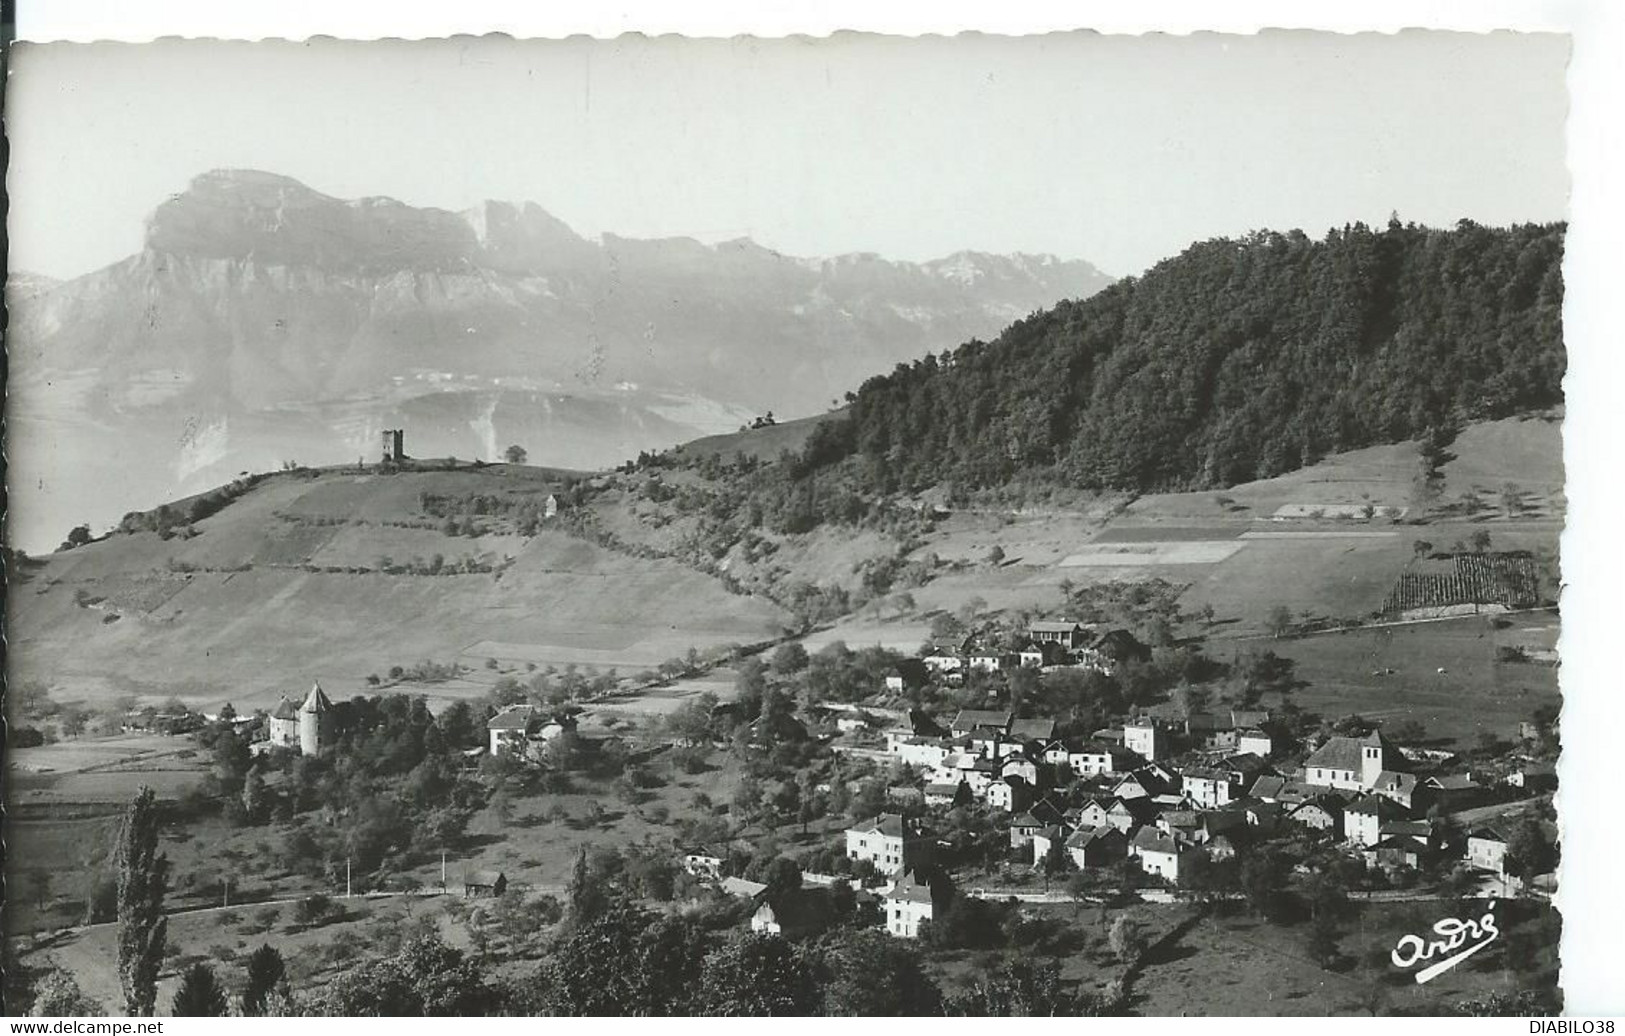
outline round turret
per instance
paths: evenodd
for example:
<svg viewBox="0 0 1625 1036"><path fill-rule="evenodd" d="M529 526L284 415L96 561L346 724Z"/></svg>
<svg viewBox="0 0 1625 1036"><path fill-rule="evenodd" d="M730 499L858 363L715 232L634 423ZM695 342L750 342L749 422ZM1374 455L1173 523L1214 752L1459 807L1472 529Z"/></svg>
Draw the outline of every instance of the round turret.
<svg viewBox="0 0 1625 1036"><path fill-rule="evenodd" d="M318 683L315 683L299 711L299 741L302 754L314 756L331 747L335 738L335 716L332 704Z"/></svg>

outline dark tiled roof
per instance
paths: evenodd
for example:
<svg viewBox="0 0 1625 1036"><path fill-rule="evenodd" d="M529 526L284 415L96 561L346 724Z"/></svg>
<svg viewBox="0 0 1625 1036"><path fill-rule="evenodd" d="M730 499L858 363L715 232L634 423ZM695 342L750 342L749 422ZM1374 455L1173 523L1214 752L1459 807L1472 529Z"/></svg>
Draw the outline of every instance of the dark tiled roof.
<svg viewBox="0 0 1625 1036"><path fill-rule="evenodd" d="M271 714L271 718L282 720L293 720L298 718L299 708L291 700L284 696Z"/></svg>
<svg viewBox="0 0 1625 1036"><path fill-rule="evenodd" d="M905 820L900 814L885 813L865 822L856 825L848 830L860 833L877 833L889 837L903 837L905 833Z"/></svg>
<svg viewBox="0 0 1625 1036"><path fill-rule="evenodd" d="M1047 718L1016 719L1009 725L1009 732L1012 737L1025 741L1032 740L1048 740L1054 736L1056 724L1055 720Z"/></svg>
<svg viewBox="0 0 1625 1036"><path fill-rule="evenodd" d="M979 727L993 727L1000 731L1008 730L1011 720L1011 713L1007 711L981 710L960 710L951 723L951 730L972 730Z"/></svg>
<svg viewBox="0 0 1625 1036"><path fill-rule="evenodd" d="M1164 835L1152 827L1147 826L1140 829L1135 835L1132 841L1133 846L1142 852L1147 851L1171 854L1176 854L1179 850L1178 844L1172 837Z"/></svg>

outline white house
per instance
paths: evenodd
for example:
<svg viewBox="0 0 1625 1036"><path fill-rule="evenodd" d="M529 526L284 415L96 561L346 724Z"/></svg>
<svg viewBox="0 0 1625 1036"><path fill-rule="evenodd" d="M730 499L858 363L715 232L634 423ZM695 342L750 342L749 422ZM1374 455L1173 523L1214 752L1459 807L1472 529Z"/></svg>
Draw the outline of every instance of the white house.
<svg viewBox="0 0 1625 1036"><path fill-rule="evenodd" d="M1126 723L1123 729L1125 748L1139 755L1149 761L1155 761L1159 754L1159 732L1153 723L1148 722Z"/></svg>
<svg viewBox="0 0 1625 1036"><path fill-rule="evenodd" d="M1405 818L1407 811L1390 799L1370 793L1345 807L1343 814L1343 831L1345 839L1364 847L1374 846L1382 840L1381 829L1386 822Z"/></svg>
<svg viewBox="0 0 1625 1036"><path fill-rule="evenodd" d="M914 870L907 870L882 897L887 931L894 937L912 939L920 937L922 925L932 920L939 905L939 898L928 882L920 880Z"/></svg>
<svg viewBox="0 0 1625 1036"><path fill-rule="evenodd" d="M1501 877L1505 877L1505 858L1508 847L1507 838L1497 830L1489 827L1480 827L1472 830L1468 835L1466 849L1466 863L1476 868L1492 872Z"/></svg>
<svg viewBox="0 0 1625 1036"><path fill-rule="evenodd" d="M1198 806L1211 809L1226 805L1235 799L1239 792L1239 786L1233 779L1233 775L1227 771L1191 768L1183 772L1181 793Z"/></svg>
<svg viewBox="0 0 1625 1036"><path fill-rule="evenodd" d="M1178 882L1183 852L1176 840L1153 827L1148 826L1140 828L1130 843L1129 853L1138 858L1141 869L1148 874L1159 876L1171 882Z"/></svg>
<svg viewBox="0 0 1625 1036"><path fill-rule="evenodd" d="M1269 758L1273 751L1273 740L1269 734L1256 728L1238 731L1236 749L1239 754L1253 754L1265 759Z"/></svg>
<svg viewBox="0 0 1625 1036"><path fill-rule="evenodd" d="M869 860L880 873L894 874L922 863L930 862L932 841L916 824L897 814L883 814L846 830L847 856L854 861Z"/></svg>

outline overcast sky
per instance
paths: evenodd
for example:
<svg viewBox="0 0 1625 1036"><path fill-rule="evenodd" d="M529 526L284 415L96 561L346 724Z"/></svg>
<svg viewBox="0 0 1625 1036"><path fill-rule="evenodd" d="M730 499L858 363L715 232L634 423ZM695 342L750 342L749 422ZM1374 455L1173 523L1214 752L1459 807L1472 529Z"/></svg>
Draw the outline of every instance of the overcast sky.
<svg viewBox="0 0 1625 1036"><path fill-rule="evenodd" d="M67 278L136 252L147 212L208 168L249 167L287 174L333 196L390 195L412 204L461 209L487 198L535 201L585 234L688 235L711 241L743 236L798 256L866 251L919 260L963 249L1042 252L1087 259L1114 275L1135 273L1196 239L1266 227L1321 231L1357 219L1380 223L1395 209L1405 219L1444 225L1464 216L1492 224L1566 216L1564 36L1418 33L1350 36L1296 32L1257 36L961 38L689 41L673 38L517 43L496 37L421 43L303 43L21 44L15 52L9 106L12 268Z"/></svg>

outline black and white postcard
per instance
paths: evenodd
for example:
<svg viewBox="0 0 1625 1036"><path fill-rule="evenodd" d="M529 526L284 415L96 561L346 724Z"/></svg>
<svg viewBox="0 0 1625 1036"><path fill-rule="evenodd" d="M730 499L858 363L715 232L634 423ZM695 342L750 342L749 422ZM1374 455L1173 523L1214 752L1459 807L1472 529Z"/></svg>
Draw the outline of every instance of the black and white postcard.
<svg viewBox="0 0 1625 1036"><path fill-rule="evenodd" d="M8 55L5 1014L43 1016L1550 1016L1566 1011L1564 927L1586 904L1563 896L1573 826L1618 823L1607 797L1559 812L1559 783L1606 777L1563 765L1569 696L1609 692L1558 667L1569 602L1565 276L1570 217L1570 34L1558 31L1100 33L1025 34L231 40L17 42Z"/></svg>

